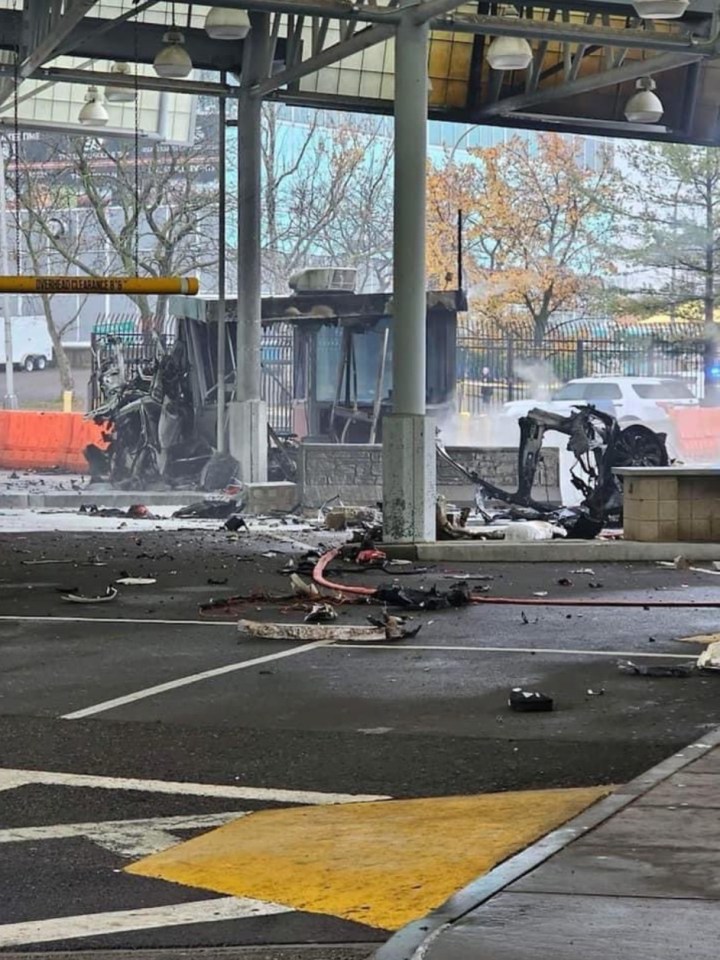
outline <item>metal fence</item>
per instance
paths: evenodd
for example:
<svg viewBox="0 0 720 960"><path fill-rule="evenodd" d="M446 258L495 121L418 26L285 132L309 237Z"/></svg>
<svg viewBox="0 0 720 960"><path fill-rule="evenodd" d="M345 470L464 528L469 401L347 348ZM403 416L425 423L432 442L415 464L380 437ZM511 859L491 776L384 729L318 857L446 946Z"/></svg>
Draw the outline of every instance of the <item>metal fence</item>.
<svg viewBox="0 0 720 960"><path fill-rule="evenodd" d="M457 399L459 412L476 413L490 405L519 399L537 397L539 391L553 391L572 378L594 376L622 376L679 377L686 381L698 396L702 394L704 341L698 338L664 341L658 338L634 338L598 340L551 337L538 344L529 338L507 337L479 337L460 327L458 331L457 369Z"/></svg>
<svg viewBox="0 0 720 960"><path fill-rule="evenodd" d="M287 437L293 430L293 413L292 409L293 387L293 329L290 324L270 324L264 328L261 346L261 395L267 406L268 425L280 436Z"/></svg>

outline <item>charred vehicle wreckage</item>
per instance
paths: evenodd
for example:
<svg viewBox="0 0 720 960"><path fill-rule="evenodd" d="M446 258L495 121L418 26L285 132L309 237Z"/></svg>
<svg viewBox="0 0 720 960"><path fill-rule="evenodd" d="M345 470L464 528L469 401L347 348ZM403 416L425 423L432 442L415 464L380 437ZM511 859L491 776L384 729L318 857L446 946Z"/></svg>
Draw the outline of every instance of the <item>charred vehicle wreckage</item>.
<svg viewBox="0 0 720 960"><path fill-rule="evenodd" d="M94 444L86 447L85 454L93 479L109 480L116 488L139 489L192 485L208 491L224 488L236 479L238 465L232 456L216 454L204 431L198 429L197 406L193 399L191 372L185 341L177 340L169 349L155 333L146 352L155 356L131 362L126 356L124 339L120 337L107 337L95 371L98 392L103 401L92 410L92 418L105 428L106 450Z"/></svg>
<svg viewBox="0 0 720 960"><path fill-rule="evenodd" d="M662 467L669 464L665 435L640 424L631 424L623 429L612 415L588 405L575 407L568 416L536 408L520 419L520 441L518 453L518 486L516 492L509 492L487 481L451 458L442 446L438 447L439 455L468 478L477 488L476 506L488 523L502 519L549 520L571 537L587 539L596 537L604 527L620 526L622 522L622 482L614 473L615 468L638 466ZM547 433L552 431L567 435L567 449L576 457L571 472L571 483L584 496L579 506L570 508L533 500L532 491L542 454L543 441ZM504 505L504 509L489 511L491 501Z"/></svg>

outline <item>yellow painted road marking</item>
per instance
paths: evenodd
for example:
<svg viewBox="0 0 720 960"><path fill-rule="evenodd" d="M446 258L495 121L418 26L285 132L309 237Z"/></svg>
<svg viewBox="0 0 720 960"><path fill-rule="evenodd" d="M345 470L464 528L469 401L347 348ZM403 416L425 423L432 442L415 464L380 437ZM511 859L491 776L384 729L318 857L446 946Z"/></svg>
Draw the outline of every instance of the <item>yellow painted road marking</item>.
<svg viewBox="0 0 720 960"><path fill-rule="evenodd" d="M437 906L459 888L567 820L610 791L606 786L351 804L329 807L304 807L257 812L127 867L130 873L239 896L278 902L299 910L331 915L385 929L397 929Z"/></svg>

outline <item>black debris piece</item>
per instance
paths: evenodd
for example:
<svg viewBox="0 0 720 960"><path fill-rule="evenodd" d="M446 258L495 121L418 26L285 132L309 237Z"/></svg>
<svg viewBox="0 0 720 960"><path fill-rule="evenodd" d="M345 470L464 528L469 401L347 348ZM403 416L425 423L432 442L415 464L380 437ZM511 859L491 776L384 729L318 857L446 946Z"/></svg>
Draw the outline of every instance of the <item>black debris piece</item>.
<svg viewBox="0 0 720 960"><path fill-rule="evenodd" d="M471 592L469 586L465 581L452 584L447 591L440 591L435 585L426 589L401 586L397 584L385 584L378 587L375 596L377 600L389 605L406 609L423 610L436 610L461 607L468 605L471 601Z"/></svg>
<svg viewBox="0 0 720 960"><path fill-rule="evenodd" d="M182 507L173 513L173 518L180 519L227 519L242 509L235 498L208 498Z"/></svg>
<svg viewBox="0 0 720 960"><path fill-rule="evenodd" d="M510 692L508 700L508 704L511 710L518 712L548 712L554 710L554 701L552 697L537 691L527 691L520 687L514 687Z"/></svg>

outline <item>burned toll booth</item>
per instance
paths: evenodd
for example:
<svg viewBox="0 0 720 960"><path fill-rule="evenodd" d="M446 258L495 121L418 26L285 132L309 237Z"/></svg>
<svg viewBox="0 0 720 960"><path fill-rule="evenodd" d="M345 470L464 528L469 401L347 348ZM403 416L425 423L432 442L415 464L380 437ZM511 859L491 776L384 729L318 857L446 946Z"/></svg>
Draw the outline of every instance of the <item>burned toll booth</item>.
<svg viewBox="0 0 720 960"><path fill-rule="evenodd" d="M263 339L261 352L263 396L267 403L269 427L279 436L293 436L333 442L379 442L382 436L382 418L392 407L392 372L393 331L392 294L382 293L360 294L345 290L299 290L288 296L262 298ZM209 437L214 434L216 411L218 302L214 299L175 297L170 306L177 325L177 338L184 343L191 373L198 425ZM459 290L427 292L427 353L426 396L429 413L439 416L453 407L455 397L457 313L467 309L465 294ZM226 303L226 353L225 386L228 402L232 397L235 381L236 303L232 299Z"/></svg>
<svg viewBox="0 0 720 960"><path fill-rule="evenodd" d="M188 485L219 489L236 475L237 464L230 455L217 453L218 369L218 301L210 298L178 297L170 302L171 321L162 334L130 330L97 332L92 338L92 367L89 416L105 426L107 449L89 448L86 453L93 476L132 489ZM295 278L295 293L282 297L267 297L262 300L263 335L261 348L262 394L267 406L270 475L274 478L293 479L294 461L287 448L303 438L344 443L380 442L384 414L392 409L393 296L386 294L357 294L337 283L353 270L307 270ZM467 308L464 294L458 290L427 293L427 360L426 393L429 412L439 417L452 408L455 398L457 313ZM226 302L224 393L226 402L233 400L236 384L236 300ZM324 289L308 288L307 278L332 274Z"/></svg>

